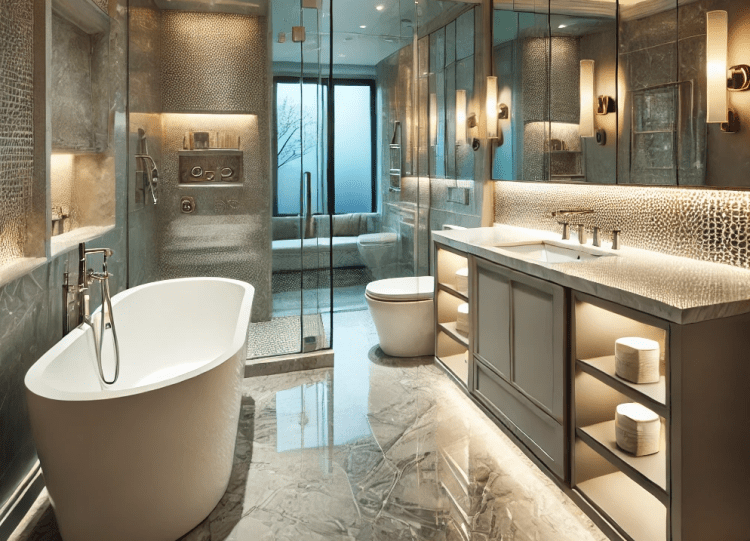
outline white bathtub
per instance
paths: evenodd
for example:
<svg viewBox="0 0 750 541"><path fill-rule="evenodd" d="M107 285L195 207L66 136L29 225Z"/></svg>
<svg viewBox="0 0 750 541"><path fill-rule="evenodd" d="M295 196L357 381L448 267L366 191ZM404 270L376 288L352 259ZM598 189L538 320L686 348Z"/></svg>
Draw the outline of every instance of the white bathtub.
<svg viewBox="0 0 750 541"><path fill-rule="evenodd" d="M31 367L25 379L32 430L48 490L64 541L173 541L202 521L214 508L226 490L231 471L240 406L247 337L254 287L239 281L209 278L195 278L163 281L130 289L113 297L113 312L121 353L120 379L113 385L104 387L98 375L92 330L87 325L73 330ZM105 356L105 377L112 379L112 354Z"/></svg>

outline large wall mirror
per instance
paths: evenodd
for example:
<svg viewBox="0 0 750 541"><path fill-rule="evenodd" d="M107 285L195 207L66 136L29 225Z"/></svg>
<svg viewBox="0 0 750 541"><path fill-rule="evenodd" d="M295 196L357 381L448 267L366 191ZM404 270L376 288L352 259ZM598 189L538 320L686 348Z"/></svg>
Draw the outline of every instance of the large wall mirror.
<svg viewBox="0 0 750 541"><path fill-rule="evenodd" d="M733 91L732 86L741 87L750 70L735 70L727 92L721 91L723 69L750 63L750 11L745 0L495 0L493 18L493 70L498 82L499 136L493 148L492 178L498 180L559 181L613 184L750 187L750 92ZM718 43L718 53L725 49L726 59L716 73L714 99L709 93L707 42ZM713 16L716 23L707 26L708 12L724 12ZM707 108L718 97L719 101L710 116ZM739 119L739 125L722 125L722 121ZM722 30L728 37L722 41Z"/></svg>

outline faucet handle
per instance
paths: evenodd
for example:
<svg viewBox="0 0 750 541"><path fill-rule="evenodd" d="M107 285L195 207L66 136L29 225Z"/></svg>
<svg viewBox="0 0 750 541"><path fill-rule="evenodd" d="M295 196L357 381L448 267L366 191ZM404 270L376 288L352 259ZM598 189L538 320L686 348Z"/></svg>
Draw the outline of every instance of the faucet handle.
<svg viewBox="0 0 750 541"><path fill-rule="evenodd" d="M562 240L569 240L570 238L570 225L568 222L558 221L557 223L563 226L562 236Z"/></svg>
<svg viewBox="0 0 750 541"><path fill-rule="evenodd" d="M595 226L592 227L593 236L592 241L592 245L596 247L601 247L601 231L599 227Z"/></svg>
<svg viewBox="0 0 750 541"><path fill-rule="evenodd" d="M621 248L621 230L619 229L614 229L612 232L612 249L613 249L617 250Z"/></svg>

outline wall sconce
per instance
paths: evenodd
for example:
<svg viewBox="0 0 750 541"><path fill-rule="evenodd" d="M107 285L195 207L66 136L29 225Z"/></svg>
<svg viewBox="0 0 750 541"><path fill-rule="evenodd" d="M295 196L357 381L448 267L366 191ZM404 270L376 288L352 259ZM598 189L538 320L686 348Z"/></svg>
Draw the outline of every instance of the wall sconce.
<svg viewBox="0 0 750 541"><path fill-rule="evenodd" d="M498 112L498 97L497 76L488 76L486 80L487 81L486 100L487 130L487 139L494 139L498 138L498 121L499 117Z"/></svg>
<svg viewBox="0 0 750 541"><path fill-rule="evenodd" d="M498 119L509 119L509 108L507 104L503 103L501 103L498 107Z"/></svg>
<svg viewBox="0 0 750 541"><path fill-rule="evenodd" d="M737 133L740 129L740 117L728 107L728 101L727 90L734 91L744 91L750 89L750 66L744 65L733 66L727 70L728 30L728 16L726 11L711 11L706 14L707 24L707 123L721 123L721 130L728 133Z"/></svg>
<svg viewBox="0 0 750 541"><path fill-rule="evenodd" d="M433 147L437 146L437 128L438 120L437 101L437 97L436 93L431 93L430 96L429 107L430 105L430 143Z"/></svg>
<svg viewBox="0 0 750 541"><path fill-rule="evenodd" d="M595 113L603 114L607 114L610 108L614 108L614 100L607 96L601 96L595 99L595 89L594 70L595 64L594 60L580 60L580 112L579 135L582 137L595 137L598 144L602 145L606 145L606 131L603 129L595 129Z"/></svg>
<svg viewBox="0 0 750 541"><path fill-rule="evenodd" d="M460 146L466 143L467 135L467 125L466 108L467 104L466 99L466 90L456 90L456 146Z"/></svg>

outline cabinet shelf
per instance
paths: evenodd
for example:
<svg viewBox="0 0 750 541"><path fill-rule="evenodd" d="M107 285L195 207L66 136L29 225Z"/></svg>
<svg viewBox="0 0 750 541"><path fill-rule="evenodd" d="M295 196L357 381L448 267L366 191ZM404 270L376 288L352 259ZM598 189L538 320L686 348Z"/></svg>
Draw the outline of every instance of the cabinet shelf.
<svg viewBox="0 0 750 541"><path fill-rule="evenodd" d="M461 299L465 302L469 302L468 296L454 288L452 285L440 282L442 283L438 283L438 288L441 290L451 294Z"/></svg>
<svg viewBox="0 0 750 541"><path fill-rule="evenodd" d="M669 410L666 399L666 381L664 376L660 377L660 382L649 384L635 384L618 377L615 370L615 357L611 355L589 359L579 359L577 363L582 370L637 402L652 410L662 417L669 418Z"/></svg>
<svg viewBox="0 0 750 541"><path fill-rule="evenodd" d="M635 541L665 541L667 537L667 524L666 507L661 504L641 487L632 481L624 474L620 472L610 474L594 478L578 484L577 488L581 493L625 532L629 538Z"/></svg>
<svg viewBox="0 0 750 541"><path fill-rule="evenodd" d="M615 421L607 421L598 424L576 429L576 435L603 457L650 493L664 504L668 504L669 498L667 491L666 444L665 431L662 427L660 452L652 455L637 457L623 451L616 444Z"/></svg>
<svg viewBox="0 0 750 541"><path fill-rule="evenodd" d="M457 331L457 322L453 321L449 322L439 323L440 328L449 336L453 339L458 342L462 345L467 348L469 347L468 336L461 333Z"/></svg>
<svg viewBox="0 0 750 541"><path fill-rule="evenodd" d="M468 379L468 366L467 353L460 353L460 354L437 356L438 359L454 374L467 385Z"/></svg>

